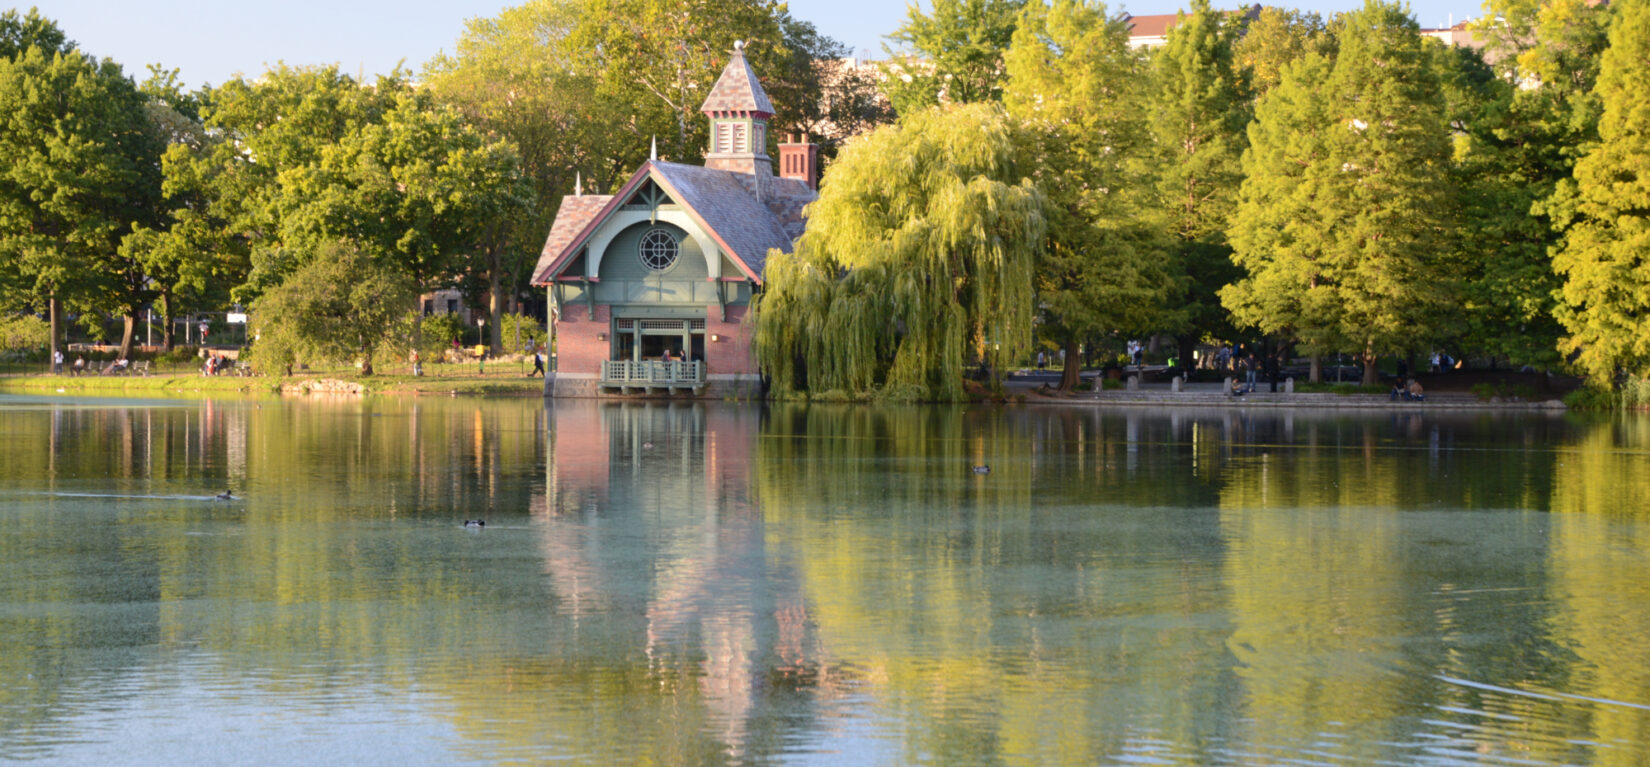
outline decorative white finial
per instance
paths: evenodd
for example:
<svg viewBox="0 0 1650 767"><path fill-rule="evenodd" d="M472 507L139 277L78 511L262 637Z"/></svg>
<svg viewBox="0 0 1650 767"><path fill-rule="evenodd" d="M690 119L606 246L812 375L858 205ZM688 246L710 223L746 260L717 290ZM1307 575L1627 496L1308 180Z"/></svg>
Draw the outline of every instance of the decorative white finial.
<svg viewBox="0 0 1650 767"><path fill-rule="evenodd" d="M650 156L650 160L654 161L658 161L656 134L652 139L652 143Z"/></svg>
<svg viewBox="0 0 1650 767"><path fill-rule="evenodd" d="M576 177L575 196L582 197L582 172L576 172Z"/></svg>
<svg viewBox="0 0 1650 767"><path fill-rule="evenodd" d="M736 40L733 45L734 51L739 52L743 50L745 46L744 41L740 40Z"/></svg>

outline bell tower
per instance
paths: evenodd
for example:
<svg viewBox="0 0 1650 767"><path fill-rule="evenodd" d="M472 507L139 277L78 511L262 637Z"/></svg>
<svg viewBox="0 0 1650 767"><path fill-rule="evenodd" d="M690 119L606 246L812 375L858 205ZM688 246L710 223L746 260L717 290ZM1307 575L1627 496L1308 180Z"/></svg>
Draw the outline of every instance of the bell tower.
<svg viewBox="0 0 1650 767"><path fill-rule="evenodd" d="M710 139L704 167L765 177L772 177L772 161L766 154L768 120L774 116L773 107L743 54L743 41L735 41L730 59L701 108L710 121Z"/></svg>

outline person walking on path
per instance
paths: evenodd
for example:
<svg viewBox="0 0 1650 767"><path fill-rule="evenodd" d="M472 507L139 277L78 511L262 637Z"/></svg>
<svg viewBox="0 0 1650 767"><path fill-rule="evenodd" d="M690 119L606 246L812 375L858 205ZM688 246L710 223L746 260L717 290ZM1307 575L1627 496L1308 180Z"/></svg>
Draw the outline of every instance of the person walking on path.
<svg viewBox="0 0 1650 767"><path fill-rule="evenodd" d="M61 374L64 360L64 356L61 350L54 350L53 359L53 374Z"/></svg>
<svg viewBox="0 0 1650 767"><path fill-rule="evenodd" d="M533 354L533 359L534 367L532 372L528 374L528 378L537 375L543 377L545 370L541 354L536 351Z"/></svg>
<svg viewBox="0 0 1650 767"><path fill-rule="evenodd" d="M1257 380L1257 360L1252 350L1248 355L1246 361L1246 379L1247 391L1251 393L1255 391Z"/></svg>

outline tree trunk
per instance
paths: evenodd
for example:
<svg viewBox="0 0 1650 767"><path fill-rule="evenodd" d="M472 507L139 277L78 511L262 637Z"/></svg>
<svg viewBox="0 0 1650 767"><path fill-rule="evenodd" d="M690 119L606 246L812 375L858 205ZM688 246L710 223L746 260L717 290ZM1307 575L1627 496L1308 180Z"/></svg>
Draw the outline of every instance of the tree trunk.
<svg viewBox="0 0 1650 767"><path fill-rule="evenodd" d="M163 338L163 349L168 352L173 350L175 342L175 332L172 311L172 303L170 291L162 292Z"/></svg>
<svg viewBox="0 0 1650 767"><path fill-rule="evenodd" d="M1377 358L1372 340L1366 343L1366 348L1362 356L1363 368L1363 374L1361 384L1365 386L1374 386L1378 384Z"/></svg>
<svg viewBox="0 0 1650 767"><path fill-rule="evenodd" d="M48 354L48 366L55 364L56 356L59 350L59 341L61 333L60 307L54 292L48 297L49 330L50 336Z"/></svg>
<svg viewBox="0 0 1650 767"><path fill-rule="evenodd" d="M133 347L135 339L135 329L139 318L135 309L129 308L123 316L123 331L119 354L117 358L129 360L133 358Z"/></svg>
<svg viewBox="0 0 1650 767"><path fill-rule="evenodd" d="M1279 390L1280 366L1282 356L1285 350L1285 344L1281 341L1269 341L1267 355L1264 368L1270 384L1270 392L1276 394Z"/></svg>
<svg viewBox="0 0 1650 767"><path fill-rule="evenodd" d="M1322 357L1318 354L1309 355L1309 382L1314 383L1321 383L1323 379L1322 376Z"/></svg>
<svg viewBox="0 0 1650 767"><path fill-rule="evenodd" d="M487 342L491 353L497 354L502 351L502 325L501 321L503 310L502 282L500 278L500 259L497 247L490 249L489 259L490 263L489 267L488 290L490 335Z"/></svg>
<svg viewBox="0 0 1650 767"><path fill-rule="evenodd" d="M1081 362L1079 351L1079 345L1075 336L1068 336L1065 342L1065 358L1061 381L1058 388L1060 392L1073 392L1080 382Z"/></svg>

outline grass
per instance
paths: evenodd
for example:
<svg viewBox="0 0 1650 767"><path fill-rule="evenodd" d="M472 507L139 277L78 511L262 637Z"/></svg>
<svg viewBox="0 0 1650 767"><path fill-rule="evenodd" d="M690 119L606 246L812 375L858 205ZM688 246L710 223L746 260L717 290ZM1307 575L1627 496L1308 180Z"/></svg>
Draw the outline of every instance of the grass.
<svg viewBox="0 0 1650 767"><path fill-rule="evenodd" d="M529 378L514 364L490 365L483 375L474 363L458 365L436 364L425 366L426 376L414 377L405 369L365 377L354 369L310 370L294 376L203 376L192 366L179 370L162 370L148 376L42 375L37 364L27 373L13 372L0 378L0 391L25 392L146 393L158 394L197 393L265 395L279 394L283 386L292 386L307 380L338 380L361 384L368 394L439 394L485 396L536 396L542 394L544 383L539 377Z"/></svg>

